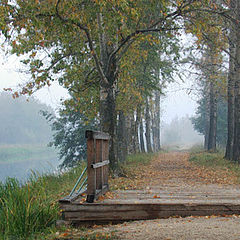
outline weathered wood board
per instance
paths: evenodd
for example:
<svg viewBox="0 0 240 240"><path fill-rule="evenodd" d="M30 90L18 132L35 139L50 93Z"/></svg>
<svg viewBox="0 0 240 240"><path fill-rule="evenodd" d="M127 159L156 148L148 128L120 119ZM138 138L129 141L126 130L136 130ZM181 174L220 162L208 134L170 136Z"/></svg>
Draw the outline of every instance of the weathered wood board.
<svg viewBox="0 0 240 240"><path fill-rule="evenodd" d="M118 204L95 203L91 204L62 204L61 208L64 213L64 220L69 221L79 222L90 221L117 221L138 220L151 219L162 218L166 218L176 216L186 217L187 216L197 216L220 215L225 215L240 214L240 204L207 204L184 204L174 203L170 204L156 203L149 203L138 204L132 203Z"/></svg>
<svg viewBox="0 0 240 240"><path fill-rule="evenodd" d="M142 220L173 217L178 216L182 217L193 216L228 215L232 215L235 214L240 215L240 189L231 187L221 186L216 187L207 185L208 186L202 186L200 190L198 187L186 186L186 188L170 187L163 188L163 187L149 189L135 190L119 190L111 193L111 197L100 200L94 203L81 203L78 198L70 204L61 203L61 207L63 214L63 219L68 222L73 223L82 224L94 222L94 223L111 222L119 222L133 220Z"/></svg>

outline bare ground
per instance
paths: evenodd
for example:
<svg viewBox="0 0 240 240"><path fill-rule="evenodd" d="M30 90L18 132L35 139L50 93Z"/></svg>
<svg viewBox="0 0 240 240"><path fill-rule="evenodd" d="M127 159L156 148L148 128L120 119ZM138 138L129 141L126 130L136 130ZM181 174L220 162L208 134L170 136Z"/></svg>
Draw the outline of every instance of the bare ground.
<svg viewBox="0 0 240 240"><path fill-rule="evenodd" d="M189 153L182 153L176 152L170 153L160 154L150 165L140 169L139 174L140 174L138 184L142 185L141 193L137 197L140 202L143 197L143 192L148 195L148 201L150 196L160 196L155 200L164 201L164 193L174 196L181 196L181 193L185 193L185 201L202 201L205 196L204 201L210 201L229 202L240 203L240 189L237 183L237 179L228 169L210 169L197 166L187 160L189 159ZM237 214L232 216L211 216L199 217L175 218L151 220L127 222L122 224L105 226L95 226L92 232L114 232L119 239L155 240L160 239L168 240L172 239L191 240L196 239L231 240L240 239L240 218ZM126 191L118 191L118 197L123 201L128 201L137 191L131 190ZM189 193L187 200L186 193ZM177 199L172 200L177 201Z"/></svg>
<svg viewBox="0 0 240 240"><path fill-rule="evenodd" d="M132 239L141 240L193 240L201 239L208 240L240 240L240 220L239 216L219 217L214 216L212 217L198 217L176 218L162 219L142 221L135 221L130 223L126 223L113 226L100 227L99 229L95 229L95 231L99 231L110 232L114 231L116 236L120 239L128 240Z"/></svg>
<svg viewBox="0 0 240 240"><path fill-rule="evenodd" d="M235 203L240 204L240 188L237 182L237 178L228 169L211 169L197 166L189 162L189 153L174 152L161 154L154 159L149 166L140 166L136 171L137 175L134 184L126 185L126 191L117 191L108 198L101 201L115 201L114 197L121 201L161 201L159 202L170 201L192 202L201 201L208 202L217 201L220 203ZM117 239L128 240L132 239L135 240L188 240L202 239L219 240L240 240L240 215L232 215L230 216L212 216L196 217L192 216L184 218L175 218L135 221L114 225L94 226L88 230L88 235L94 233L115 235ZM73 234L71 239L76 239Z"/></svg>

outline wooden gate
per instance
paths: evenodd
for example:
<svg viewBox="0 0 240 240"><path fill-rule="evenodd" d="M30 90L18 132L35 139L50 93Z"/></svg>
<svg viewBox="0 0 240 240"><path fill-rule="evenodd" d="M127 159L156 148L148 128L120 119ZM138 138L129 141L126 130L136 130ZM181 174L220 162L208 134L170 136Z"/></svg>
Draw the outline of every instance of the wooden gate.
<svg viewBox="0 0 240 240"><path fill-rule="evenodd" d="M87 173L88 177L87 184L87 202L92 203L98 196L103 194L107 192L109 188L108 184L108 180L109 150L109 135L105 133L101 132L90 131L86 131L87 145Z"/></svg>

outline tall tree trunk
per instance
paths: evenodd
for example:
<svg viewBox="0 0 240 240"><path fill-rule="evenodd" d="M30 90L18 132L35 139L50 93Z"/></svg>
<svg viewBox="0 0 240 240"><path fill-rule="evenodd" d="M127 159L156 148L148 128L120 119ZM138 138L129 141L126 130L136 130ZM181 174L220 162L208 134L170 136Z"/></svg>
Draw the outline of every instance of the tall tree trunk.
<svg viewBox="0 0 240 240"><path fill-rule="evenodd" d="M133 154L134 150L133 142L132 129L132 115L128 113L128 115L126 117L126 122L127 138L127 149L128 154Z"/></svg>
<svg viewBox="0 0 240 240"><path fill-rule="evenodd" d="M237 74L236 78L237 77L235 85L235 92L234 111L234 133L233 150L233 160L236 162L240 162L240 72L238 69L236 73ZM240 54L240 51L237 50L238 54Z"/></svg>
<svg viewBox="0 0 240 240"><path fill-rule="evenodd" d="M125 117L123 112L121 110L119 113L118 123L117 134L117 155L118 159L120 162L124 162L126 160L127 154L127 139L126 122Z"/></svg>
<svg viewBox="0 0 240 240"><path fill-rule="evenodd" d="M139 153L140 152L139 137L139 131L140 115L140 108L139 110L137 106L136 117L136 119L134 127L134 139L135 153Z"/></svg>
<svg viewBox="0 0 240 240"><path fill-rule="evenodd" d="M146 152L145 147L144 139L144 135L143 120L141 116L140 119L140 127L139 132L140 140L140 144L141 152L144 153ZM141 114L141 109L140 112Z"/></svg>
<svg viewBox="0 0 240 240"><path fill-rule="evenodd" d="M209 94L210 96L209 91L209 82L205 82L204 89L204 102L205 100L204 105L204 120L205 124L204 129L204 149L207 150L208 150L209 131L209 119L210 121L209 112Z"/></svg>
<svg viewBox="0 0 240 240"><path fill-rule="evenodd" d="M103 88L101 89L100 98L100 119L101 131L109 133L110 137L109 146L109 155L110 165L111 169L115 171L118 167L118 162L116 156L116 127L116 114L115 97L115 93L114 88Z"/></svg>
<svg viewBox="0 0 240 240"><path fill-rule="evenodd" d="M230 57L229 67L228 84L228 116L227 114L228 121L228 131L227 142L226 147L225 158L230 160L233 156L233 149L234 131L234 74L235 76L234 69L234 62L231 56ZM234 53L234 52L230 47L230 51L233 55Z"/></svg>
<svg viewBox="0 0 240 240"><path fill-rule="evenodd" d="M105 34L102 16L101 12L98 15L99 38L100 42L100 59L103 73L105 81L102 80L100 84L100 119L101 131L106 132L110 135L109 148L109 153L110 167L113 171L117 173L118 165L117 156L116 149L117 151L116 142L116 87L115 89L117 78L117 66L115 57L112 58L109 64L109 54L113 51L113 46L108 44L108 38L106 34Z"/></svg>
<svg viewBox="0 0 240 240"><path fill-rule="evenodd" d="M130 130L131 138L132 149L131 153L134 154L136 153L136 148L135 133L135 126L136 124L134 110L131 114L131 132Z"/></svg>
<svg viewBox="0 0 240 240"><path fill-rule="evenodd" d="M161 147L160 142L160 93L161 92L157 91L155 93L155 112L156 110L155 116L156 132L156 151L160 151Z"/></svg>
<svg viewBox="0 0 240 240"><path fill-rule="evenodd" d="M205 122L205 127L204 132L205 130L204 137L204 149L206 150L208 149L209 135L209 118L210 120L209 113L209 107L206 103L206 107Z"/></svg>
<svg viewBox="0 0 240 240"><path fill-rule="evenodd" d="M230 56L229 57L229 63L228 84L228 116L227 114L228 122L228 131L227 142L226 147L225 158L231 160L233 157L233 152L234 132L234 95L235 75L235 59L236 49L235 45L236 37L236 32L234 29L234 23L230 23L229 47ZM233 15L235 15L236 5L236 0L231 0L230 4L230 8L232 12Z"/></svg>
<svg viewBox="0 0 240 240"><path fill-rule="evenodd" d="M154 105L149 109L151 109L150 112L151 125L152 135L152 148L153 152L156 152L157 150L157 142L156 131L157 133L156 126L156 111L155 107L156 107L154 103ZM154 102L155 103L155 100Z"/></svg>
<svg viewBox="0 0 240 240"><path fill-rule="evenodd" d="M147 151L149 153L154 152L152 151L151 140L151 130L150 123L151 125L150 113L149 104L148 97L146 97L146 106L145 113L146 129L145 135L146 139Z"/></svg>
<svg viewBox="0 0 240 240"><path fill-rule="evenodd" d="M209 131L208 146L208 150L211 151L216 151L216 142L217 124L217 99L216 97L215 82L213 78L210 83L210 98L209 111L210 109L209 115L210 119L209 120Z"/></svg>
<svg viewBox="0 0 240 240"><path fill-rule="evenodd" d="M234 134L233 153L233 160L239 163L240 163L240 2L236 0L236 14L237 22L235 26L236 36L236 50L235 61L236 59L235 65L236 69L235 82L235 93L234 112Z"/></svg>

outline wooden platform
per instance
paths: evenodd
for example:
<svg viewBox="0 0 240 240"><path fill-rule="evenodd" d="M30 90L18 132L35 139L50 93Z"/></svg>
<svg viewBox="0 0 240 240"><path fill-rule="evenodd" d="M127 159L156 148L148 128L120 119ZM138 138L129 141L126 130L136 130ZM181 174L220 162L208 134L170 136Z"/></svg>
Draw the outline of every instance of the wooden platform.
<svg viewBox="0 0 240 240"><path fill-rule="evenodd" d="M118 191L114 192L116 198L112 199L105 199L102 201L98 201L95 203L80 203L81 199L77 199L71 203L60 203L64 220L71 223L100 222L116 222L132 220L140 220L172 217L177 216L185 217L188 216L198 216L221 215L231 215L235 214L240 215L240 190L233 191L233 189L221 189L213 192L203 191L191 191L188 189L178 192L168 188L169 189L138 190Z"/></svg>

